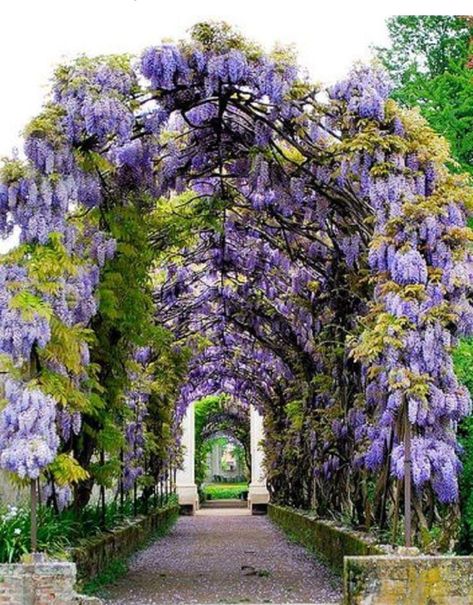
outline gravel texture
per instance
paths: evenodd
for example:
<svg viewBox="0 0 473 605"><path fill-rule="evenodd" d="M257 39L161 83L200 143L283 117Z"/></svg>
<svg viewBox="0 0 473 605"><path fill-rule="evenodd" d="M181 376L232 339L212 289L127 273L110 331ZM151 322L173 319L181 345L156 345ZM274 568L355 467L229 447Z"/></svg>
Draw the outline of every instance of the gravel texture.
<svg viewBox="0 0 473 605"><path fill-rule="evenodd" d="M109 588L106 605L155 605L238 603L302 603L306 604L323 603L341 603L341 582L329 570L299 546L289 542L281 531L273 525L266 516L250 516L239 514L211 515L207 514L190 517L180 517L172 532L132 558L128 574Z"/></svg>

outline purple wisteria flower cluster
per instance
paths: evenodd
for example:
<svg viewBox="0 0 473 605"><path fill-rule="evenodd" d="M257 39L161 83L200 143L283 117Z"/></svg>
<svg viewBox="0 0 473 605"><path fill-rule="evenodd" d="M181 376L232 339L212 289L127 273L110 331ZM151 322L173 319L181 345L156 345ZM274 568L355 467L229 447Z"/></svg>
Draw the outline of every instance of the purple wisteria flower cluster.
<svg viewBox="0 0 473 605"><path fill-rule="evenodd" d="M57 321L70 328L87 325L97 311L96 289L99 283L100 268L115 254L115 241L96 227L83 232L68 219L78 205L89 207L100 203L101 190L99 179L83 167L71 144L75 136L95 136L98 141L103 133L104 118L108 115L107 131L114 128L113 114L117 112L115 94L129 94L132 83L125 84L126 73L101 66L96 70L82 69L81 77L90 76L87 95L74 85L66 91L63 80L57 83L54 95L60 111L51 110L59 121L47 135L34 120L25 142L26 163L15 158L6 168L0 187L0 236L10 235L13 224L19 229L20 243L26 246L23 255L0 266L0 352L23 372L24 382L21 387L25 393L29 393L29 363L36 350L42 350L50 344L52 337L52 322ZM59 445L59 435L68 442L71 429L64 426L69 410L56 410L54 400L47 396L43 422L37 422L30 435L32 445L27 449L28 434L17 424L11 422L17 406L16 414L24 414L26 405L31 404L31 414L39 413L36 398L13 397L0 413L0 421L8 430L8 441L3 439L0 466L8 470L14 470L12 459L17 448L23 448L28 458L27 464L18 459L17 473L34 479L53 460ZM44 365L48 370L69 378L78 388L86 372L72 376L70 371L60 359L48 355ZM48 261L47 250L56 255L57 261L52 262L49 275L38 278L39 263ZM88 343L79 343L84 368L89 362ZM85 113L78 122L72 123L73 106ZM114 98L101 104L100 90ZM71 412L75 423L79 432L80 418L78 412ZM118 117L121 136L125 127L122 118ZM62 268L57 264L66 256L70 259ZM94 94L100 107L90 107ZM92 113L101 124L94 126ZM68 73L68 77L76 79L80 75ZM46 254L40 262L42 246ZM56 416L59 423L59 434L56 428Z"/></svg>
<svg viewBox="0 0 473 605"><path fill-rule="evenodd" d="M374 210L375 230L369 252L369 266L375 278L374 304L378 312L376 323L384 335L381 349L377 356L366 355L372 367L380 368L375 378L366 379L366 405L374 411L373 421L366 430L371 444L364 459L369 469L379 469L388 455L392 456L392 471L397 478L403 478L404 447L403 435L396 431L396 422L405 413L414 435L412 457L414 485L419 491L429 482L441 503L455 502L458 498L459 449L455 437L456 424L471 411L470 397L465 387L459 384L454 372L451 354L457 335L471 334L473 308L469 301L472 284L472 256L466 247L459 246L458 238L467 240L466 213L455 189L449 194L436 187L449 181L442 166L435 167L431 157L426 160L411 152L406 155L394 150L378 150L374 156L362 160L364 165L371 164L371 175L379 164L393 168L388 176L370 176L365 185L366 193ZM343 98L350 109L362 117L368 117L367 109L361 104L365 95L386 100L389 89L375 78L367 79L365 70L357 71L335 93L338 98ZM398 117L393 127L394 134L409 140L410 133L400 126ZM381 113L370 115L378 120L384 119ZM448 318L443 312L449 308Z"/></svg>
<svg viewBox="0 0 473 605"><path fill-rule="evenodd" d="M55 426L56 407L53 399L43 394L39 389L27 388L21 383L7 378L4 384L5 398L7 402L0 415L0 433L2 437L2 446L0 452L0 466L22 478L37 479L42 469L54 460L59 445L59 441Z"/></svg>
<svg viewBox="0 0 473 605"><path fill-rule="evenodd" d="M132 489L136 482L144 473L145 435L145 423L148 413L147 404L149 397L149 389L152 378L146 371L151 355L150 347L142 347L135 350L132 357L139 370L139 374L135 372L130 372L131 387L126 394L126 403L128 411L124 432L126 447L123 457L122 486L125 491Z"/></svg>

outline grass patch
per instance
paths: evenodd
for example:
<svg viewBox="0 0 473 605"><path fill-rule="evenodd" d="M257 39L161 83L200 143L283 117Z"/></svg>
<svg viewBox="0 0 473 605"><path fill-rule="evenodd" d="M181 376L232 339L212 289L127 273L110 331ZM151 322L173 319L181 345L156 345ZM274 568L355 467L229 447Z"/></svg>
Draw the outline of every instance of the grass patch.
<svg viewBox="0 0 473 605"><path fill-rule="evenodd" d="M112 584L127 573L128 569L128 561L121 559L112 561L108 567L101 573L91 580L82 585L80 589L81 593L92 596L106 596L106 591L103 589L108 585Z"/></svg>
<svg viewBox="0 0 473 605"><path fill-rule="evenodd" d="M242 493L248 491L248 485L245 483L213 483L205 486L203 489L205 496L212 500L225 499L236 499L240 498Z"/></svg>

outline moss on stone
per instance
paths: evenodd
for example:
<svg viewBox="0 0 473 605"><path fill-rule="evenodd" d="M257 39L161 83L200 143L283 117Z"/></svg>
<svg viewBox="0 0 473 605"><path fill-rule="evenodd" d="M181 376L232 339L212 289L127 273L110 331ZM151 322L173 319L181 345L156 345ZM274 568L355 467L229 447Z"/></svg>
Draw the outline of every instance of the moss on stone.
<svg viewBox="0 0 473 605"><path fill-rule="evenodd" d="M303 512L281 506L270 504L268 508L268 513L271 519L284 530L289 537L313 552L336 572L341 574L343 570L343 556L359 556L379 554L383 554L381 547L374 542L367 536L359 532L339 527L331 522L314 518Z"/></svg>
<svg viewBox="0 0 473 605"><path fill-rule="evenodd" d="M428 605L471 605L473 601L473 557L431 556L412 556L390 555L386 556L348 557L345 562L345 605L360 605L368 602L374 605L413 605L418 603Z"/></svg>
<svg viewBox="0 0 473 605"><path fill-rule="evenodd" d="M162 532L166 531L173 525L179 514L179 508L177 504L152 512L147 516L140 516L129 523L118 527L105 533L94 536L81 542L80 546L70 549L69 554L71 560L76 562L78 577L81 582L88 582L108 569L116 562L125 559L134 552L142 547L153 537Z"/></svg>

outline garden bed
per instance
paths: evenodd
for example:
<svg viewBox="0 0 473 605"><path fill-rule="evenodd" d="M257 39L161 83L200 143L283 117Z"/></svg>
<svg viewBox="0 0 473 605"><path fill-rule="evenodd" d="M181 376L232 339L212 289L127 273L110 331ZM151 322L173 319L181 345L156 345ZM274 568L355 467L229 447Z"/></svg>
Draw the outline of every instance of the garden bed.
<svg viewBox="0 0 473 605"><path fill-rule="evenodd" d="M125 559L148 542L152 538L167 531L175 522L179 513L179 507L177 503L172 503L165 507L127 521L121 525L107 532L83 541L81 545L70 549L69 556L77 564L77 573L79 581L88 581L100 574L116 561Z"/></svg>
<svg viewBox="0 0 473 605"><path fill-rule="evenodd" d="M268 504L268 514L272 521L282 528L289 537L315 553L335 571L342 574L345 556L353 556L384 555L385 551L382 546L376 543L372 537L364 533L340 526L330 521L311 517L306 513L289 508L272 504Z"/></svg>
<svg viewBox="0 0 473 605"><path fill-rule="evenodd" d="M173 494L166 499L160 498L152 499L148 501L127 499L122 503L113 501L106 503L105 508L91 503L77 512L72 506L58 513L50 506L40 506L37 515L37 542L38 552L42 552L54 559L62 559L65 553L91 539L99 538L120 527L127 526L140 516L147 516L149 511L159 510L177 501ZM10 505L4 508L0 506L0 563L18 563L30 548L30 509L27 505L18 507Z"/></svg>

